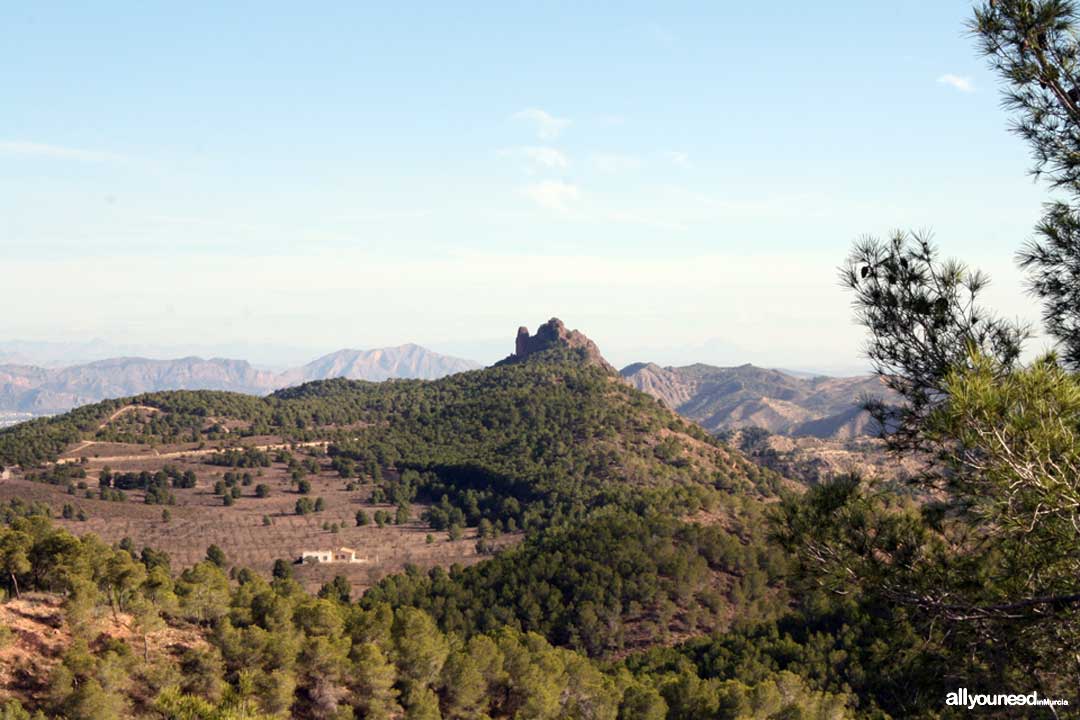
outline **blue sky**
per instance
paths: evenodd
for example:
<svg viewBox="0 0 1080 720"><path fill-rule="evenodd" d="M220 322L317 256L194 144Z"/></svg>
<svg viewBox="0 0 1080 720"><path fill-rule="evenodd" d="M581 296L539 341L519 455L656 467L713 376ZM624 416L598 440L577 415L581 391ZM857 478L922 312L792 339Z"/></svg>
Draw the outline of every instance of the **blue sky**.
<svg viewBox="0 0 1080 720"><path fill-rule="evenodd" d="M489 361L509 351L515 329L557 315L592 336L615 362L755 362L788 367L847 368L857 365L861 336L834 273L855 237L903 228L933 228L944 251L982 267L997 279L988 298L1006 315L1037 316L1012 262L1048 195L1027 176L1027 148L1007 131L997 87L962 27L972 7L965 2L755 3L324 3L316 11L296 3L30 3L5 9L0 46L0 240L10 309L0 321L0 339L108 341L167 352L248 353L266 364L343 347L373 347L411 341Z"/></svg>

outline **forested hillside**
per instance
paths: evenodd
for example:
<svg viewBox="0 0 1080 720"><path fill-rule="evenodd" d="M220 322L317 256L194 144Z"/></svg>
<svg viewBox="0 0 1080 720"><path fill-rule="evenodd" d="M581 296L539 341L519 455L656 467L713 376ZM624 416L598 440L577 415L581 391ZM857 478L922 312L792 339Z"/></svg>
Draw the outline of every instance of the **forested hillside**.
<svg viewBox="0 0 1080 720"><path fill-rule="evenodd" d="M519 344L527 351L496 367L432 381L319 381L259 398L214 391L156 393L110 401L0 431L0 459L19 488L42 488L41 500L10 499L4 507L0 547L5 672L0 687L11 698L5 717L110 718L578 718L637 719L937 717L942 697L959 684L1045 674L1054 655L1041 624L1003 629L992 614L969 626L963 614L983 608L937 600L934 588L967 567L994 574L995 552L970 555L966 518L926 501L942 494L898 495L853 477L827 478L809 491L745 460L744 456L617 377L578 334L576 347L561 346L558 332L550 348ZM310 569L283 559L254 570L169 518L192 503L227 518L269 493L295 494L295 518L355 511L358 532L373 522L363 503L371 503L378 532L392 525L426 543L460 543L466 528L476 544L468 563L444 561L382 574L355 593L345 567L311 596L295 578ZM126 536L111 545L84 533L84 502L105 519L126 517L127 494L164 509L158 520L123 520L127 527L156 529L166 546L143 545ZM187 567L174 566L169 552L190 554L194 542L205 559ZM995 637L1017 638L1007 654L990 652ZM342 532L338 520L322 523L330 543ZM264 514L261 532L287 520ZM272 469L277 485L255 484ZM311 495L313 479L329 498Z"/></svg>
<svg viewBox="0 0 1080 720"><path fill-rule="evenodd" d="M382 3L278 8L189 3L174 11L25 2L5 13L5 58L15 62L0 143L8 328L41 337L100 328L147 340L310 343L351 326L389 336L406 320L463 348L521 309L556 302L592 318L624 348L654 346L671 358L688 338L752 333L753 356L851 363L832 291L849 299L872 376L815 378L750 366L612 367L595 341L556 318L517 330L510 355L487 369L411 346L335 353L283 374L232 361L116 359L63 370L0 366L0 408L74 410L0 428L0 720L939 720L1080 718L1080 0L979 0L965 28L1003 87L1004 110L1051 196L1013 197L997 171L1016 155L992 135L987 76L972 73L941 38L961 32L936 20L959 11L949 3L737 3L577 5L427 3L421 13ZM1016 318L1009 288L987 307L989 277L938 248L977 250L995 268L1014 252L1042 326ZM948 229L941 242L923 230L859 236L845 260L820 249L879 210ZM1037 211L1042 218L1002 255L1004 238Z"/></svg>
<svg viewBox="0 0 1080 720"><path fill-rule="evenodd" d="M483 717L606 717L664 715L666 678L633 678L605 664L634 651L753 621L768 621L786 612L785 559L764 544L764 507L785 483L622 381L606 367L555 346L514 363L437 380L381 383L335 380L310 383L262 398L213 391L153 393L99 404L0 431L0 459L18 475L81 493L79 478L112 459L205 453L203 465L259 469L277 460L257 442L291 445L310 453L296 471L328 463L349 483L369 486L371 496L409 514L418 506L430 531L476 530L477 548L492 557L472 567L413 569L384 579L352 605L349 581L337 577L313 600L287 579L291 565L278 562L264 578L234 563L218 548L195 568L170 567L166 554L125 540L108 550L90 535L78 542L43 521L60 508L12 500L8 514L6 584L9 599L51 607L72 640L59 649L61 664L8 677L7 687L32 708L87 717L108 717L110 712L208 718L217 706L235 714L291 712L295 717ZM731 682L700 689L709 707L824 708L830 718L846 706L843 696L817 693L794 675L777 675L754 687ZM163 473L110 473L109 483L145 493L147 503L186 501L189 485L202 486L201 472L166 469ZM432 643L421 681L402 647L420 633ZM99 548L100 564L53 555L55 544ZM185 638L172 655L153 652L169 633ZM16 656L28 658L29 636L15 635ZM95 512L109 512L125 503L96 502ZM520 547L502 542L524 532Z"/></svg>
<svg viewBox="0 0 1080 720"><path fill-rule="evenodd" d="M0 431L0 464L30 466L55 461L66 448L79 442L149 444L216 442L260 436L275 436L286 442L333 441L336 451L366 462L422 468L444 467L450 473L471 464L493 475L516 475L502 480L511 484L525 478L530 486L550 483L552 492L570 501L601 489L618 493L615 477L635 485L691 492L695 486L738 488L742 482L770 484L776 480L646 396L623 385L612 375L593 367L537 362L461 374L433 382L403 381L385 383L339 380L310 383L262 398L212 391L180 391L148 394L90 405L61 416L34 420ZM108 422L111 414L129 405L159 410L148 419L132 415Z"/></svg>
<svg viewBox="0 0 1080 720"><path fill-rule="evenodd" d="M541 635L516 629L512 623L465 635L441 630L428 612L371 600L357 606L343 599L341 583L331 583L316 597L304 593L290 578L287 564L270 580L240 569L231 581L220 559L209 559L174 576L166 553L110 548L90 537L79 539L51 527L46 519L15 508L9 526L0 532L11 598L1 608L0 684L9 700L0 700L0 716L13 720L32 717L25 707L40 708L35 716L95 719L130 717L222 720L248 718L559 718L598 719L846 717L847 696L817 691L795 672L753 672L759 680L716 680L711 668L698 669L694 656L701 649L622 664L599 664L574 651L558 648Z"/></svg>

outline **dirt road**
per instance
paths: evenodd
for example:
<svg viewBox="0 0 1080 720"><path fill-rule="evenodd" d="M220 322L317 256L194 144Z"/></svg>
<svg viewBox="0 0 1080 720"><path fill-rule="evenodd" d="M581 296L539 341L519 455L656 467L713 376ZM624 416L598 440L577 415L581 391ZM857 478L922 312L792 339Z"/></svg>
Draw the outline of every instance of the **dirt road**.
<svg viewBox="0 0 1080 720"><path fill-rule="evenodd" d="M266 444L268 445L239 445L181 451L159 452L152 448L150 453L133 455L96 456L91 459L97 462L116 462L144 460L148 458L174 459L178 458L203 456L230 450L243 450L248 449L265 450L285 450L295 447L327 447L329 441L311 441L307 442ZM85 448L99 443L95 441L85 441L68 452L76 452ZM67 464L80 461L80 457L60 458L56 464Z"/></svg>

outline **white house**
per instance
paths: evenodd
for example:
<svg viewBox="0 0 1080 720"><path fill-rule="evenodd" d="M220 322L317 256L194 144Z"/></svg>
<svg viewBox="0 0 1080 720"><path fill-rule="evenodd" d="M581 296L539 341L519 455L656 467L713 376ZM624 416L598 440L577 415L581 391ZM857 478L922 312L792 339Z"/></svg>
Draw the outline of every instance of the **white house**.
<svg viewBox="0 0 1080 720"><path fill-rule="evenodd" d="M361 558L357 556L357 551L354 549L346 547L341 547L334 551L334 562L346 562L351 563L362 562L366 562L366 558Z"/></svg>
<svg viewBox="0 0 1080 720"><path fill-rule="evenodd" d="M340 547L334 550L323 550L303 551L300 560L304 562L333 563L365 563L368 561L366 557L358 557L356 550L348 547Z"/></svg>

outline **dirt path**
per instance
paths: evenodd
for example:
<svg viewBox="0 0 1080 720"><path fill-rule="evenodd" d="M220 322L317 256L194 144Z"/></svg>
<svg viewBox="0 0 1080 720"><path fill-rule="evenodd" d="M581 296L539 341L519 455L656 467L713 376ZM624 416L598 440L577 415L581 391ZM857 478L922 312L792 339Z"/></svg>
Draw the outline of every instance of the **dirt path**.
<svg viewBox="0 0 1080 720"><path fill-rule="evenodd" d="M305 447L328 446L328 441L312 441L296 443L281 443L265 445L241 445L195 450L164 452L151 448L149 453L129 455L96 456L92 459L96 461L136 461L151 458L164 458L169 459L194 456L201 456L229 450L255 449L260 450L279 450L294 447ZM62 453L69 456L57 460L57 465L79 462L82 456L76 454L95 445L106 444L100 441L84 440ZM114 412L97 426L99 430L103 429L119 417L129 412L140 411L159 413L160 409L143 405L127 405ZM222 428L227 432L227 428Z"/></svg>
<svg viewBox="0 0 1080 720"><path fill-rule="evenodd" d="M132 411L143 410L153 412L161 412L156 408L140 405L127 405L114 412L97 426L98 431L104 429L112 422L122 415ZM98 443L98 441L90 440L85 440L74 446L63 453L73 455L88 447ZM69 462L76 458L66 458L58 461L58 464Z"/></svg>
<svg viewBox="0 0 1080 720"><path fill-rule="evenodd" d="M103 429L119 417L127 412L140 410L155 413L162 412L158 409L150 406L138 405L127 405L114 412L107 418L99 424L98 429Z"/></svg>
<svg viewBox="0 0 1080 720"><path fill-rule="evenodd" d="M326 447L330 441L309 441L296 443L281 443L262 445L245 445L227 446L197 450L174 451L161 453L153 449L147 454L127 455L95 456L92 460L100 462L115 462L144 460L149 458L166 459L173 459L185 457L202 456L232 450L244 450L248 449L263 450L285 450L295 447ZM80 461L80 457L59 458L57 464L67 464ZM96 444L98 441L86 441L69 452L74 452L90 445Z"/></svg>
<svg viewBox="0 0 1080 720"><path fill-rule="evenodd" d="M69 450L64 452L76 453L85 448L95 444L95 441L91 441L83 441Z"/></svg>
<svg viewBox="0 0 1080 720"><path fill-rule="evenodd" d="M282 443L267 445L246 446L242 445L198 450L175 451L162 453L152 447L147 454L129 455L95 456L93 460L104 461L131 461L149 458L178 458L188 456L200 456L228 450L241 450L249 448L261 450L272 450L287 449L291 447L303 447L326 446L328 441L313 441L297 443ZM160 409L143 405L127 405L114 412L98 425L98 430L103 429L119 417L129 412L140 411L159 413ZM104 443L102 441L84 440L64 452L68 457L58 459L57 464L67 464L80 461L82 456L76 455L87 448ZM229 430L223 427L224 432Z"/></svg>

